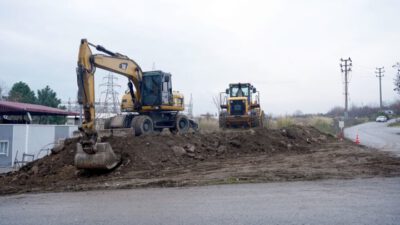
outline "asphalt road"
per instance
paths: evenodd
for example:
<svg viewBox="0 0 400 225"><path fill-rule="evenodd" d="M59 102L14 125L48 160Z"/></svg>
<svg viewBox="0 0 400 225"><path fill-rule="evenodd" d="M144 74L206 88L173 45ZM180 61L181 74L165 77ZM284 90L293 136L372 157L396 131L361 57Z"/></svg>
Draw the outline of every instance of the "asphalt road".
<svg viewBox="0 0 400 225"><path fill-rule="evenodd" d="M388 124L395 120L392 120L384 123L380 122L370 122L351 127L345 129L344 132L345 137L354 141L358 133L359 139L362 145L364 145L382 150L389 151L394 153L400 157L400 127L387 127Z"/></svg>
<svg viewBox="0 0 400 225"><path fill-rule="evenodd" d="M400 178L374 178L370 179L342 180L332 180L313 182L301 182L279 183L227 185L181 188L160 188L64 193L26 194L0 197L0 224L40 224L44 225L57 224L97 224L175 224L195 225L202 224L250 224L254 225L261 224L361 224L400 224Z"/></svg>

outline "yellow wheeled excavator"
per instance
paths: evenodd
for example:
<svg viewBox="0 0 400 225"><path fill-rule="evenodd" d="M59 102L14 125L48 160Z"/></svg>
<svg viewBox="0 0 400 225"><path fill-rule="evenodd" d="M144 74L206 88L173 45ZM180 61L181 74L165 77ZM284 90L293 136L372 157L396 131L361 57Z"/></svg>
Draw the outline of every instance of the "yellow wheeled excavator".
<svg viewBox="0 0 400 225"><path fill-rule="evenodd" d="M80 44L77 69L78 97L78 103L83 105L84 119L82 125L79 129L82 135L81 141L77 145L77 152L75 156L75 166L79 169L103 169L108 170L112 169L118 165L120 161L120 157L113 150L110 144L106 142L99 142L99 138L95 125L95 90L94 77L96 68L107 70L124 76L128 78L128 90L122 100L121 108L125 113L106 120L105 125L105 129L125 128L133 128L135 136L157 132L167 127L173 133L186 133L191 128L197 130L198 124L181 113L184 109L184 96L178 92L172 91L171 74L160 71L153 71L143 72L139 65L133 60L122 54L110 51L101 46L89 43L86 39L82 39ZM90 46L97 50L106 54L92 54Z"/></svg>

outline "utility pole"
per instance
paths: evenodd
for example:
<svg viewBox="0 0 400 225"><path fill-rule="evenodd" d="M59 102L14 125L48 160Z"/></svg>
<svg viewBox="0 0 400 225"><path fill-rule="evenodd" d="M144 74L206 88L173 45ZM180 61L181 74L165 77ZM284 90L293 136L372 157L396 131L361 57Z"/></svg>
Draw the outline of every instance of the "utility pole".
<svg viewBox="0 0 400 225"><path fill-rule="evenodd" d="M384 108L383 107L382 100L382 90L381 79L384 75L384 67L379 67L381 68L376 68L376 72L375 70L376 75L379 79L379 85L380 101L380 109Z"/></svg>
<svg viewBox="0 0 400 225"><path fill-rule="evenodd" d="M352 65L352 61L350 57L347 59L340 59L342 63L340 65L342 74L343 72L345 76L344 84L345 82L345 105L344 120L346 121L348 118L348 85L349 81L348 80L349 72L353 70L351 70Z"/></svg>

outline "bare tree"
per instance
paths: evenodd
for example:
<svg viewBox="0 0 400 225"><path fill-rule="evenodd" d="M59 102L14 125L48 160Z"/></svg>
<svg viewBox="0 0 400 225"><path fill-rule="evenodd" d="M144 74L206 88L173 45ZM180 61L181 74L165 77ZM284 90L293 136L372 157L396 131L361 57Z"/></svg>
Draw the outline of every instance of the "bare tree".
<svg viewBox="0 0 400 225"><path fill-rule="evenodd" d="M220 107L221 103L219 95L214 95L213 98L213 102L218 112L218 116L220 113L221 109Z"/></svg>

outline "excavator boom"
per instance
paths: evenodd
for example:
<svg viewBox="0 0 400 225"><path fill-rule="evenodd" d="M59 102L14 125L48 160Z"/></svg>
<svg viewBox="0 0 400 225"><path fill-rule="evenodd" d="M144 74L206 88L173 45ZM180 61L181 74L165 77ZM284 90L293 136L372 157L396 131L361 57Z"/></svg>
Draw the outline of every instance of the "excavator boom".
<svg viewBox="0 0 400 225"><path fill-rule="evenodd" d="M75 156L75 164L77 168L84 169L112 169L119 163L120 157L115 154L109 143L104 143L98 142L98 136L95 127L95 105L94 74L96 67L108 70L122 75L127 77L130 83L131 94L134 95L133 86L138 90L140 83L142 76L142 72L137 63L125 56L118 53L114 53L101 46L97 46L90 43L85 39L82 39L80 44L77 69L78 97L79 104L83 104L84 120L81 127L79 128L82 134L82 139L77 145L77 153ZM136 95L131 97L136 107L140 107L140 92L137 90ZM99 51L101 51L109 55L97 54L93 55L90 46L94 47Z"/></svg>

